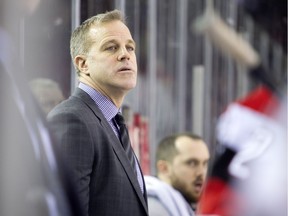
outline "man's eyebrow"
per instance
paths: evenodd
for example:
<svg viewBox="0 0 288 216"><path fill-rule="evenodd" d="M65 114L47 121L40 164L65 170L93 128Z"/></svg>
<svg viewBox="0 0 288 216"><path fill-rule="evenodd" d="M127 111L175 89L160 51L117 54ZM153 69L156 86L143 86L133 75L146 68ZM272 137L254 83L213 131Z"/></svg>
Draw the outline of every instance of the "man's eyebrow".
<svg viewBox="0 0 288 216"><path fill-rule="evenodd" d="M118 41L114 39L110 39L110 40L105 41L101 43L101 47L106 45L110 43L112 43L117 44L118 42ZM128 39L127 42L129 44L134 44L132 45L136 46L136 44L134 40L132 39Z"/></svg>
<svg viewBox="0 0 288 216"><path fill-rule="evenodd" d="M186 162L199 161L199 159L195 158L186 158L188 159L184 160Z"/></svg>
<svg viewBox="0 0 288 216"><path fill-rule="evenodd" d="M100 44L101 46L102 47L110 43L116 43L118 42L114 39L110 39L112 40L107 40L103 42Z"/></svg>
<svg viewBox="0 0 288 216"><path fill-rule="evenodd" d="M130 39L129 38L128 43L132 43L135 47L136 45L136 44L134 40L133 39Z"/></svg>

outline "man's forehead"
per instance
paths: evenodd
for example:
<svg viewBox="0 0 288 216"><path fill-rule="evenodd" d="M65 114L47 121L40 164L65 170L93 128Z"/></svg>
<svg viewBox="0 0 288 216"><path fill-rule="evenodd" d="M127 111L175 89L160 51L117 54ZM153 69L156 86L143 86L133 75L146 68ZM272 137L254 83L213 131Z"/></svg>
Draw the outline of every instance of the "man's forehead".
<svg viewBox="0 0 288 216"><path fill-rule="evenodd" d="M100 37L111 36L120 36L122 35L127 37L128 36L132 38L130 31L126 25L123 22L119 21L112 21L112 22L96 24L92 25L89 30L89 35L93 37Z"/></svg>
<svg viewBox="0 0 288 216"><path fill-rule="evenodd" d="M179 136L175 141L175 145L178 149L181 146L189 146L194 145L192 146L196 145L200 144L200 143L205 145L205 144L202 140L198 139L194 139L188 136L184 135L183 136Z"/></svg>
<svg viewBox="0 0 288 216"><path fill-rule="evenodd" d="M128 44L129 43L130 45L130 43L135 45L135 42L132 37L129 30L128 29L118 28L112 29L114 28L98 27L94 27L90 29L89 36L93 41L97 42L99 46L101 46L110 42L112 43L123 42L123 41Z"/></svg>
<svg viewBox="0 0 288 216"><path fill-rule="evenodd" d="M191 137L185 136L181 136L176 139L175 144L176 149L180 152L182 152L184 153L188 151L206 150L207 150L208 153L208 148L204 141L199 139L192 139Z"/></svg>

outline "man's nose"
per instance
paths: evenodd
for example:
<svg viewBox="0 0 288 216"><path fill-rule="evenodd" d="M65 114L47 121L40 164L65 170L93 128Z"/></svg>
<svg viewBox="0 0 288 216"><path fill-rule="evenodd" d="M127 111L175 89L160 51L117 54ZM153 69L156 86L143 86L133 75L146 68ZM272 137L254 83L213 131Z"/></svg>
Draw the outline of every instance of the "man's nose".
<svg viewBox="0 0 288 216"><path fill-rule="evenodd" d="M198 165L196 172L198 176L204 176L207 170L208 169L204 166L200 165L199 167Z"/></svg>
<svg viewBox="0 0 288 216"><path fill-rule="evenodd" d="M119 49L119 51L118 60L121 61L125 59L129 60L130 59L130 55L126 48L123 48Z"/></svg>

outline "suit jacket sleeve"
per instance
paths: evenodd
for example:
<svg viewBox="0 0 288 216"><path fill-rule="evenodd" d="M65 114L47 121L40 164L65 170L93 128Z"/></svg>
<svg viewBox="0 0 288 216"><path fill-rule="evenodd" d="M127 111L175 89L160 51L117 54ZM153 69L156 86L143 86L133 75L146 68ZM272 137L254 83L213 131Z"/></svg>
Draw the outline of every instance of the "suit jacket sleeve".
<svg viewBox="0 0 288 216"><path fill-rule="evenodd" d="M56 115L57 111L48 116L48 120L50 123L51 129L54 133L56 139L59 143L57 144L60 146L61 152L68 167L73 167L73 169L70 169L71 177L76 187L77 192L79 195L79 199L83 208L84 212L88 215L88 214L90 173L92 172L94 153L93 144L86 123L81 116L71 113L59 112Z"/></svg>

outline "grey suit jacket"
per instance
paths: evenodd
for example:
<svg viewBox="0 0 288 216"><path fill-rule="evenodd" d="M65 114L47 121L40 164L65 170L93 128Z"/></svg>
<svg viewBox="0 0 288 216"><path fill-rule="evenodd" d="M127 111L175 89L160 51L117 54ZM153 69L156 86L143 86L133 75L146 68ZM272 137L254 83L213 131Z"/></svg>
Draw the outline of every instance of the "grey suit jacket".
<svg viewBox="0 0 288 216"><path fill-rule="evenodd" d="M54 108L48 115L48 119L52 131L60 145L61 153L71 169L71 178L74 180L76 189L79 193L79 197L84 209L85 215L94 216L94 215L129 216L148 215L146 188L143 196L136 176L122 147L118 138L98 107L88 94L81 89L77 88L73 95Z"/></svg>

